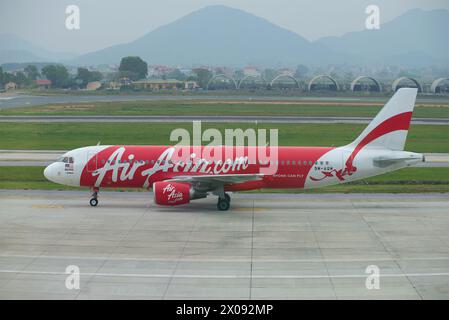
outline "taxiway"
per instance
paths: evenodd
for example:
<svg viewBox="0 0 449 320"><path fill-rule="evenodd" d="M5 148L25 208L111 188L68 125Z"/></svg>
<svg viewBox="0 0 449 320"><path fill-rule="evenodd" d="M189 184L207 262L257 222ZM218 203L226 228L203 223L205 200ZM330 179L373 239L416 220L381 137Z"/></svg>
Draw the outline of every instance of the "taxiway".
<svg viewBox="0 0 449 320"><path fill-rule="evenodd" d="M444 194L410 194L406 195L372 194L343 195L339 194L294 195L276 194L233 194L231 211L225 213L216 211L214 198L196 201L186 206L172 208L154 206L151 192L133 193L101 192L99 207L91 208L88 204L88 191L26 191L2 190L0 194L0 299L227 299L449 299L449 199ZM68 290L65 285L67 277L65 270L70 264L80 268L80 289ZM366 288L367 266L378 266L380 273L380 288L370 290Z"/></svg>

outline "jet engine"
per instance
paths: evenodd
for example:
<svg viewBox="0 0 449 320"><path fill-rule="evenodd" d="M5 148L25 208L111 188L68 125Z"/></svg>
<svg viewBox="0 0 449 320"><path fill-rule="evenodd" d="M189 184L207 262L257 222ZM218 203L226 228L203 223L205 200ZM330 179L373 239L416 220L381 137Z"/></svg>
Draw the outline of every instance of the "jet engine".
<svg viewBox="0 0 449 320"><path fill-rule="evenodd" d="M197 190L192 187L190 183L182 182L178 182L160 181L153 184L154 200L156 204L161 205L170 206L174 206L188 203L192 200L199 199L207 197L207 192L204 190Z"/></svg>
<svg viewBox="0 0 449 320"><path fill-rule="evenodd" d="M169 182L161 181L153 183L154 200L158 205L173 206L189 203L190 201L190 191L191 187L189 183L175 182Z"/></svg>

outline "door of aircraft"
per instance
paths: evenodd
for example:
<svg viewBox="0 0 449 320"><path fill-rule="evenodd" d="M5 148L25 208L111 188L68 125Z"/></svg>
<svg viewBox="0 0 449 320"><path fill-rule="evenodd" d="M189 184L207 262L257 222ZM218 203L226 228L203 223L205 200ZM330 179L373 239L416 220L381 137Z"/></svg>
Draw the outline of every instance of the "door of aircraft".
<svg viewBox="0 0 449 320"><path fill-rule="evenodd" d="M87 171L90 172L94 172L96 169L97 171L97 152L91 151L89 151L87 155Z"/></svg>

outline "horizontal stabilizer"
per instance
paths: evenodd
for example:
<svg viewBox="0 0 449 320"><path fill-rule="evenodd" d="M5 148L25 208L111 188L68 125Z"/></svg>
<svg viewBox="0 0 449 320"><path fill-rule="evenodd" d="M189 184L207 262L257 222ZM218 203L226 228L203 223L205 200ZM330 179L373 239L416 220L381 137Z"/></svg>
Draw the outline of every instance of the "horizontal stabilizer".
<svg viewBox="0 0 449 320"><path fill-rule="evenodd" d="M403 151L401 152L393 152L378 156L373 158L373 161L376 166L380 167L384 167L400 162L424 162L425 158L423 154L416 153Z"/></svg>

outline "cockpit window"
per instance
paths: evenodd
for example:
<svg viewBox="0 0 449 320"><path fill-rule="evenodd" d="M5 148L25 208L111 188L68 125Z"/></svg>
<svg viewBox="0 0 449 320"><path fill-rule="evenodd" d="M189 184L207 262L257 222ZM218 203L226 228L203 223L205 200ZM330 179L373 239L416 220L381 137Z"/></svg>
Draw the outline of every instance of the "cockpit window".
<svg viewBox="0 0 449 320"><path fill-rule="evenodd" d="M73 164L74 162L74 158L72 157L59 157L56 161L56 162L71 163Z"/></svg>

